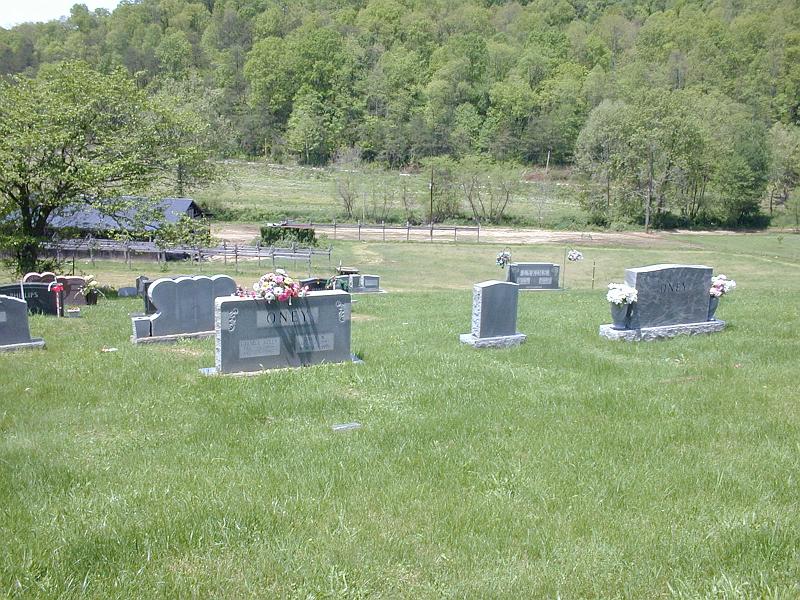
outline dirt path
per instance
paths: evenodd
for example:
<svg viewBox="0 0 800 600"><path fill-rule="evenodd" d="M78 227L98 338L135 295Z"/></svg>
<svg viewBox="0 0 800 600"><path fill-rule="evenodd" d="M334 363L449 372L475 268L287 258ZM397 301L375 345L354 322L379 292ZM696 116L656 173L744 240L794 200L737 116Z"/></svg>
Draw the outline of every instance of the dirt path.
<svg viewBox="0 0 800 600"><path fill-rule="evenodd" d="M596 232L556 231L537 229L520 229L487 227L480 230L480 242L495 244L554 244L572 246L603 246L650 247L654 245L679 245L686 248L687 244L684 240L677 240L672 233L657 232L646 234L642 232ZM259 236L259 226L252 224L230 223L212 224L212 235L231 244L252 244ZM388 229L384 232L381 228L368 229L364 227L361 232L361 239L371 241L400 241L408 239L412 241L430 241L430 231L424 230ZM433 240L438 242L467 241L478 241L477 232L468 230L460 231L452 229L434 232ZM359 240L359 230L337 228L335 239L344 240ZM334 239L333 230L319 229L317 234L324 234L330 239Z"/></svg>

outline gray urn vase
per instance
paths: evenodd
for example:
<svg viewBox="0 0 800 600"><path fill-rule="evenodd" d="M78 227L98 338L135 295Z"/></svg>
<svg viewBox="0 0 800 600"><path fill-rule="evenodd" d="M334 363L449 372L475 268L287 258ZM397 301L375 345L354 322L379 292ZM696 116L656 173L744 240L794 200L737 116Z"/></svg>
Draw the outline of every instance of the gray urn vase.
<svg viewBox="0 0 800 600"><path fill-rule="evenodd" d="M708 316L707 320L710 321L714 320L714 315L719 303L720 298L713 296L709 296L709 303Z"/></svg>
<svg viewBox="0 0 800 600"><path fill-rule="evenodd" d="M618 330L624 330L629 328L630 320L630 313L632 305L626 303L620 304L610 303L612 320L612 328Z"/></svg>

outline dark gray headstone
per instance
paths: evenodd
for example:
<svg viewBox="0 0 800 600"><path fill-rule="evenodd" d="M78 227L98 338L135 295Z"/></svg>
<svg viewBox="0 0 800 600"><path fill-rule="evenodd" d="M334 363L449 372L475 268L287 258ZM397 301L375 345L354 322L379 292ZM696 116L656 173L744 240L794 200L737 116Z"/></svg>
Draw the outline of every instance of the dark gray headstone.
<svg viewBox="0 0 800 600"><path fill-rule="evenodd" d="M521 290L532 289L559 289L560 265L549 263L509 263L507 273L507 281L517 283Z"/></svg>
<svg viewBox="0 0 800 600"><path fill-rule="evenodd" d="M352 360L350 349L351 333L351 296L343 290L321 291L303 298L293 299L291 303L234 297L217 299L215 304L216 372L221 374L247 372L324 363L348 362Z"/></svg>
<svg viewBox="0 0 800 600"><path fill-rule="evenodd" d="M45 345L41 339L33 339L30 335L28 317L28 306L24 300L6 295L0 295L0 350L17 349L10 347L41 346Z"/></svg>
<svg viewBox="0 0 800 600"><path fill-rule="evenodd" d="M517 333L516 328L518 296L518 285L510 282L502 282L492 280L475 284L473 288L473 303L471 332L474 337L482 338L512 335Z"/></svg>
<svg viewBox="0 0 800 600"><path fill-rule="evenodd" d="M380 277L376 275L372 275L364 274L361 278L362 289L367 292L375 292L380 291Z"/></svg>
<svg viewBox="0 0 800 600"><path fill-rule="evenodd" d="M626 270L625 281L627 285L636 288L638 297L632 308L630 329L635 329L704 322L708 320L709 300L709 293L713 268L701 265L658 264Z"/></svg>
<svg viewBox="0 0 800 600"><path fill-rule="evenodd" d="M348 275L340 275L335 277L335 282L334 289L342 289L351 293L357 293L380 292L380 277L375 275L369 275L352 274Z"/></svg>
<svg viewBox="0 0 800 600"><path fill-rule="evenodd" d="M145 276L139 276L136 280L136 287L138 295L143 298L145 315L150 315L156 312L155 308L151 303L147 293L150 285L152 284L153 280Z"/></svg>
<svg viewBox="0 0 800 600"><path fill-rule="evenodd" d="M59 316L63 316L64 312L64 293L52 291L52 283L47 283L30 282L21 284L24 289L24 299L27 303L29 312L36 314L42 314ZM23 293L19 283L0 285L0 294L17 298L23 298Z"/></svg>
<svg viewBox="0 0 800 600"><path fill-rule="evenodd" d="M214 331L214 300L221 296L231 296L236 290L236 282L227 275L216 275L211 277L200 276L157 279L148 285L148 296L157 313L141 317L132 318L134 338L171 336L182 334L189 334Z"/></svg>

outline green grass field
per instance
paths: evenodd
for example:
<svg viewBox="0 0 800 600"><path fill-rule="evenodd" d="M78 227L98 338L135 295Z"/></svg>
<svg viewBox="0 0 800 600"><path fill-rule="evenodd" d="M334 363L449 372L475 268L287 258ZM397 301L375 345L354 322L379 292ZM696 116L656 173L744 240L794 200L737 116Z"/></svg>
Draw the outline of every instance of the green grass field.
<svg viewBox="0 0 800 600"><path fill-rule="evenodd" d="M403 175L378 169L366 169L351 175L359 196L354 205L354 216L347 219L336 191L336 182L342 173L334 169L289 166L260 162L226 161L224 167L229 176L228 180L206 189L196 191L193 195L203 206L213 211L217 219L259 223L292 219L325 222L361 219L365 222L405 222L406 214L399 193L406 186L415 217L421 221L427 220L429 196L429 174L411 174ZM578 206L576 185L568 180L563 172L557 171L546 181L526 181L521 183L519 192L510 205L507 213L513 220L533 225L552 226L584 219ZM389 193L385 215L383 209L383 196ZM469 217L467 209L463 207L465 217Z"/></svg>
<svg viewBox="0 0 800 600"><path fill-rule="evenodd" d="M478 351L459 344L457 335L469 330L472 282L505 275L493 262L498 247L471 244L335 243L334 259L380 275L387 294L355 297L351 346L366 362L280 371L244 378L203 378L197 369L214 364L213 340L134 348L127 313L140 310L140 300L102 300L79 319L31 318L32 334L46 338L47 349L0 356L0 597L511 598L800 598L800 411L796 386L800 332L800 235L681 236L678 243L641 248L581 247L587 260L566 266L567 291L520 295L518 326L529 340L517 349ZM596 329L610 320L604 284L622 280L625 268L659 262L708 263L738 282L736 291L723 299L717 314L730 325L717 335L632 344L603 340ZM104 282L129 286L137 273L160 274L154 264L79 264ZM562 260L563 247L513 246L514 260ZM255 265L243 266L236 280L248 284L259 274ZM333 432L334 423L362 422L357 431ZM224 272L222 265L203 265L203 273ZM174 265L170 272L193 272L191 265ZM596 289L591 289L592 262L596 267ZM314 269L329 274L326 260Z"/></svg>

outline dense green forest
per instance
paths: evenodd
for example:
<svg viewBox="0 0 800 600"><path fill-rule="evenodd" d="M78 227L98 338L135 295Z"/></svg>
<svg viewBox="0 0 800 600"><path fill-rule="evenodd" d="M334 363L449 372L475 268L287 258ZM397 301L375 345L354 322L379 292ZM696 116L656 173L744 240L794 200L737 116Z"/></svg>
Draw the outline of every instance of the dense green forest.
<svg viewBox="0 0 800 600"><path fill-rule="evenodd" d="M796 0L535 0L529 3L467 0L123 0L113 13L76 4L67 19L0 29L0 73L34 75L43 64L78 58L105 72L122 65L142 89L180 103L212 125L210 140L219 156L257 155L315 165L358 158L396 168L443 156L458 161L479 156L496 164L573 164L589 183L581 201L597 225L624 220L664 226L683 223L755 224L761 219L760 207L797 203L793 190L800 176L800 5Z"/></svg>

